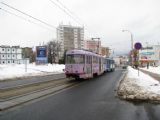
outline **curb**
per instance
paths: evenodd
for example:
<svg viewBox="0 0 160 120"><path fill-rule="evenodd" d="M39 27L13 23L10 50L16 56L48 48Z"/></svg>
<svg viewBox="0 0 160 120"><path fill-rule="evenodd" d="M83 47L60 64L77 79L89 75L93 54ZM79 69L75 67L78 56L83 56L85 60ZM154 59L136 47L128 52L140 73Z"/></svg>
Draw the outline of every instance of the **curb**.
<svg viewBox="0 0 160 120"><path fill-rule="evenodd" d="M115 90L116 91L115 96L118 97L118 93L120 85L124 80L128 72L127 69L120 78L116 85Z"/></svg>

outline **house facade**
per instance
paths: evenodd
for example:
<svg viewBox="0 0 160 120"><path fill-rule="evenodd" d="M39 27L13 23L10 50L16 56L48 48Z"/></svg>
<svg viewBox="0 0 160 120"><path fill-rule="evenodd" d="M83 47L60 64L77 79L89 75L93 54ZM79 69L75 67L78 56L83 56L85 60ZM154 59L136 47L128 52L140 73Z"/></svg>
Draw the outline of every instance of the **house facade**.
<svg viewBox="0 0 160 120"><path fill-rule="evenodd" d="M22 49L18 46L0 46L0 64L19 64L23 63L22 56Z"/></svg>

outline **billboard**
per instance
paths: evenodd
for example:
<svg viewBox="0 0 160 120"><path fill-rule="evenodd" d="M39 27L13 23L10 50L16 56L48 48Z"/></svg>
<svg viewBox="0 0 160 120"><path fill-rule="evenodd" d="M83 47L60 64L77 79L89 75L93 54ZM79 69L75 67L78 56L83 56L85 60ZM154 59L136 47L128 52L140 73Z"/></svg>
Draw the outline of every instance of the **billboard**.
<svg viewBox="0 0 160 120"><path fill-rule="evenodd" d="M36 64L47 64L48 62L47 50L47 46L36 46Z"/></svg>

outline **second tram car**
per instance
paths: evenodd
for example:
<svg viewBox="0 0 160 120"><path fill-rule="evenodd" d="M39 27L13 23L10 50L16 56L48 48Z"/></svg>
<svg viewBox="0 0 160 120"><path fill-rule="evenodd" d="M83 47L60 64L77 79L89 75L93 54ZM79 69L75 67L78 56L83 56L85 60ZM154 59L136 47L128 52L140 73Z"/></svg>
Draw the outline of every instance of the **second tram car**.
<svg viewBox="0 0 160 120"><path fill-rule="evenodd" d="M105 68L106 72L110 72L115 70L115 63L113 59L111 58L105 58Z"/></svg>

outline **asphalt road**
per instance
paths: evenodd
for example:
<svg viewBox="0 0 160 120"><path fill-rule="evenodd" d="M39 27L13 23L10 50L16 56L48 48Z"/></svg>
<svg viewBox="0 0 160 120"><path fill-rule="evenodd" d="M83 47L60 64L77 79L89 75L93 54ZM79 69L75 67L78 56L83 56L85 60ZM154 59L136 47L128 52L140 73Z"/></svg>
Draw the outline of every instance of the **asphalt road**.
<svg viewBox="0 0 160 120"><path fill-rule="evenodd" d="M3 112L0 115L0 120L160 120L160 117L159 113L160 109L160 105L156 105L148 103L134 103L121 100L115 97L115 87L117 82L122 74L123 70L116 70L115 72L106 74L97 78L90 80L81 82L79 85L72 88L46 98L41 100L24 105L20 107L15 108L11 110Z"/></svg>

